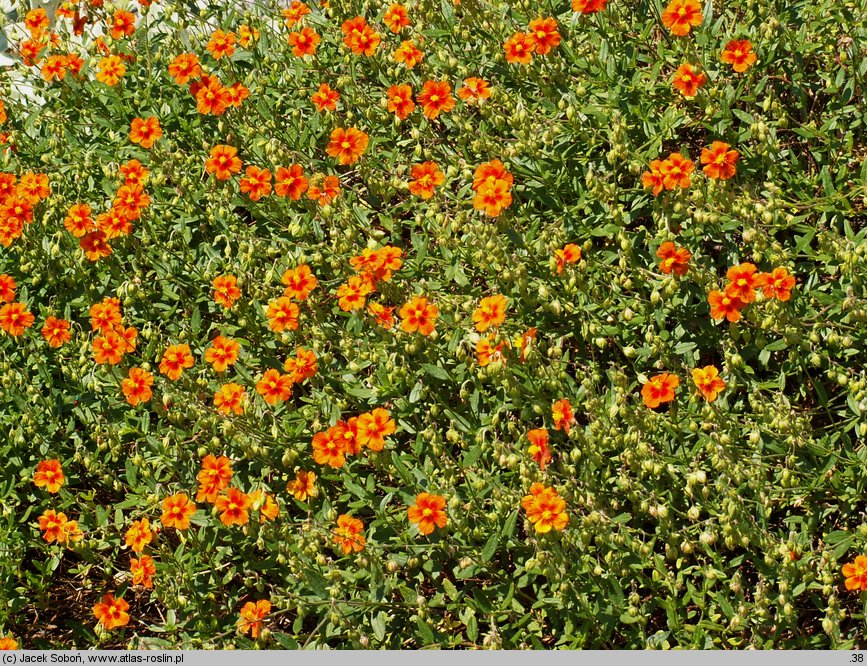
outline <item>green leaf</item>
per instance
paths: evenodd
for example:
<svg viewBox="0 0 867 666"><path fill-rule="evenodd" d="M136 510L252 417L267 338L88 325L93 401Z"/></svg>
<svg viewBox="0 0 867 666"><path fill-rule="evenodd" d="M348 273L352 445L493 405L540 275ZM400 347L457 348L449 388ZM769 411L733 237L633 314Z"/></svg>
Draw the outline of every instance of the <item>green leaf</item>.
<svg viewBox="0 0 867 666"><path fill-rule="evenodd" d="M385 638L386 630L386 623L388 619L388 615L383 611L379 611L371 620L371 627L373 630L374 635L378 641L382 642Z"/></svg>
<svg viewBox="0 0 867 666"><path fill-rule="evenodd" d="M426 363L422 363L421 368L429 375L443 381L450 381L450 376L446 370L438 366Z"/></svg>
<svg viewBox="0 0 867 666"><path fill-rule="evenodd" d="M481 552L481 558L482 562L486 562L490 560L495 553L499 544L499 534L495 532L490 536Z"/></svg>

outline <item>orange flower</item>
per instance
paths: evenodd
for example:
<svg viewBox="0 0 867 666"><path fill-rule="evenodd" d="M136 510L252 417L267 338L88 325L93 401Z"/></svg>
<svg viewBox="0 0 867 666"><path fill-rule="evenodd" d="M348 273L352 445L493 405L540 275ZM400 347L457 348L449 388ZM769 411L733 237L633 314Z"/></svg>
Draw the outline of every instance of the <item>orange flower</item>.
<svg viewBox="0 0 867 666"><path fill-rule="evenodd" d="M382 408L376 408L372 412L361 414L358 418L358 430L357 439L360 445L365 446L373 451L380 451L384 447L385 439L396 431L396 426L389 412Z"/></svg>
<svg viewBox="0 0 867 666"><path fill-rule="evenodd" d="M150 199L140 184L122 185L117 191L113 204L106 217L112 219L104 219L100 215L97 220L97 227L106 234L109 239L121 235L127 235L132 229L130 221L139 219L141 215L141 210L150 205Z"/></svg>
<svg viewBox="0 0 867 666"><path fill-rule="evenodd" d="M675 36L683 36L688 35L692 28L701 25L703 18L702 9L698 0L672 0L661 15L662 22Z"/></svg>
<svg viewBox="0 0 867 666"><path fill-rule="evenodd" d="M232 32L225 32L221 30L215 30L212 34L205 48L210 52L213 58L218 60L224 57L231 57L235 51L236 34Z"/></svg>
<svg viewBox="0 0 867 666"><path fill-rule="evenodd" d="M714 141L709 149L703 148L701 155L701 163L704 164L703 171L709 178L726 180L734 176L736 172L736 164L740 156L739 152L735 150L731 150L729 144L719 141Z"/></svg>
<svg viewBox="0 0 867 666"><path fill-rule="evenodd" d="M210 156L205 163L207 172L214 174L218 180L228 180L232 174L240 172L242 165L242 161L237 156L237 149L227 145L215 145L210 152Z"/></svg>
<svg viewBox="0 0 867 666"><path fill-rule="evenodd" d="M680 187L685 189L690 186L690 175L694 169L694 163L686 158L680 153L671 153L667 159L661 162L659 169L665 189L670 190Z"/></svg>
<svg viewBox="0 0 867 666"><path fill-rule="evenodd" d="M229 366L233 365L237 360L239 355L240 345L236 340L219 335L212 342L204 354L205 361L211 364L215 372L225 372Z"/></svg>
<svg viewBox="0 0 867 666"><path fill-rule="evenodd" d="M496 337L492 334L487 337L480 338L476 345L476 350L479 367L485 367L495 360L505 362L503 354L503 348L510 343L506 340L495 345Z"/></svg>
<svg viewBox="0 0 867 666"><path fill-rule="evenodd" d="M516 63L521 64L529 64L532 60L534 52L536 48L536 42L532 34L521 32L517 32L506 40L503 46L507 63L512 64Z"/></svg>
<svg viewBox="0 0 867 666"><path fill-rule="evenodd" d="M389 87L386 94L388 111L395 113L398 118L402 120L406 118L415 108L415 104L412 99L412 91L410 85L403 84L401 85L393 85Z"/></svg>
<svg viewBox="0 0 867 666"><path fill-rule="evenodd" d="M842 573L845 578L845 586L847 590L853 590L858 591L863 590L867 590L867 556L861 555L857 555L854 562L844 564L842 568Z"/></svg>
<svg viewBox="0 0 867 666"><path fill-rule="evenodd" d="M781 301L788 301L791 296L791 290L797 281L788 271L785 267L775 267L771 273L761 273L756 279L756 286L761 287L763 294L766 298L775 298Z"/></svg>
<svg viewBox="0 0 867 666"><path fill-rule="evenodd" d="M17 179L15 175L11 173L0 173L0 204L4 203L17 192L17 184L16 186Z"/></svg>
<svg viewBox="0 0 867 666"><path fill-rule="evenodd" d="M530 494L523 497L521 504L527 514L527 518L533 525L536 533L543 534L553 530L562 531L568 523L569 517L565 510L567 505L554 488L549 488L540 483L534 483L530 488Z"/></svg>
<svg viewBox="0 0 867 666"><path fill-rule="evenodd" d="M64 226L69 233L78 238L82 237L87 233L96 229L91 214L92 210L90 206L85 204L75 204L68 209L67 215L64 220Z"/></svg>
<svg viewBox="0 0 867 666"><path fill-rule="evenodd" d="M16 196L11 196L7 198L0 209L0 216L15 219L18 224L33 222L33 207L36 202L35 200L22 191L19 183Z"/></svg>
<svg viewBox="0 0 867 666"><path fill-rule="evenodd" d="M143 186L149 177L149 170L142 166L138 159L131 159L119 168L119 173L124 179L124 184L131 185L139 184Z"/></svg>
<svg viewBox="0 0 867 666"><path fill-rule="evenodd" d="M154 144L163 134L158 118L152 116L145 119L141 118L134 118L131 122L129 138L131 142L139 144L146 149L150 149Z"/></svg>
<svg viewBox="0 0 867 666"><path fill-rule="evenodd" d="M561 36L559 32L556 20L552 18L545 18L539 17L529 22L529 35L534 45L535 53L539 55L545 55L558 46L561 42Z"/></svg>
<svg viewBox="0 0 867 666"><path fill-rule="evenodd" d="M218 458L209 453L202 461L202 467L197 476L199 484L196 501L215 502L218 493L228 486L233 474L231 461L223 455Z"/></svg>
<svg viewBox="0 0 867 666"><path fill-rule="evenodd" d="M185 369L193 366L195 361L187 344L170 345L164 353L160 365L160 372L165 375L170 379L174 381L178 380L183 373Z"/></svg>
<svg viewBox="0 0 867 666"><path fill-rule="evenodd" d="M24 221L21 217L5 215L0 209L0 244L8 248L13 241L22 236L24 225Z"/></svg>
<svg viewBox="0 0 867 666"><path fill-rule="evenodd" d="M16 337L23 335L26 329L31 327L34 322L34 315L27 309L25 304L20 302L11 302L0 307L0 328L11 336Z"/></svg>
<svg viewBox="0 0 867 666"><path fill-rule="evenodd" d="M410 176L413 180L409 183L409 189L411 193L420 197L426 200L432 198L436 187L444 183L445 177L436 162L428 161L421 164L412 165L410 172Z"/></svg>
<svg viewBox="0 0 867 666"><path fill-rule="evenodd" d="M520 348L520 362L523 363L526 359L526 354L530 346L531 342L535 340L538 332L537 327L531 327L519 336L516 336L515 341L515 345Z"/></svg>
<svg viewBox="0 0 867 666"><path fill-rule="evenodd" d="M351 50L356 55L372 56L376 51L381 41L379 34L371 27L363 17L358 16L343 22L341 28L344 34L344 42Z"/></svg>
<svg viewBox="0 0 867 666"><path fill-rule="evenodd" d="M340 94L326 83L321 83L318 90L312 95L311 100L320 113L326 110L333 111L337 109L336 105L340 98Z"/></svg>
<svg viewBox="0 0 867 666"><path fill-rule="evenodd" d="M380 260L380 264L373 272L375 280L390 281L394 272L399 270L403 266L402 257L402 251L400 248L387 245L377 251Z"/></svg>
<svg viewBox="0 0 867 666"><path fill-rule="evenodd" d="M41 461L37 464L36 471L33 478L33 482L37 487L44 488L48 492L53 494L58 492L65 483L65 477L59 460L55 459L51 459Z"/></svg>
<svg viewBox="0 0 867 666"><path fill-rule="evenodd" d="M344 448L347 455L357 455L361 452L362 446L359 435L360 417L351 417L346 421L340 421L335 425L341 427L341 431L344 442Z"/></svg>
<svg viewBox="0 0 867 666"><path fill-rule="evenodd" d="M505 312L508 302L507 298L499 294L492 296L483 298L480 302L479 306L474 312L472 316L477 331L482 332L486 331L489 327L501 325L505 319Z"/></svg>
<svg viewBox="0 0 867 666"><path fill-rule="evenodd" d="M675 397L675 390L679 385L680 381L678 377L669 373L660 373L651 378L643 386L641 393L645 406L651 408L655 408L664 403L673 401Z"/></svg>
<svg viewBox="0 0 867 666"><path fill-rule="evenodd" d="M392 329L395 323L393 313L394 307L386 307L378 303L371 301L368 305L368 312L375 317L377 324L386 329Z"/></svg>
<svg viewBox="0 0 867 666"><path fill-rule="evenodd" d="M660 260L660 270L665 274L669 274L673 272L675 275L682 276L686 274L688 270L688 263L692 255L688 249L676 246L672 241L666 241L656 250L656 255Z"/></svg>
<svg viewBox="0 0 867 666"><path fill-rule="evenodd" d="M132 576L133 585L141 585L146 588L153 588L153 582L152 577L156 574L156 569L154 561L152 557L148 555L142 555L140 559L131 558L130 563L130 572Z"/></svg>
<svg viewBox="0 0 867 666"><path fill-rule="evenodd" d="M202 71L198 57L192 53L182 53L175 57L168 67L168 72L178 85L186 85L191 79L200 78Z"/></svg>
<svg viewBox="0 0 867 666"><path fill-rule="evenodd" d="M423 60L423 53L417 48L412 40L406 40L401 42L400 46L396 49L393 55L395 61L399 63L403 63L407 69L412 69Z"/></svg>
<svg viewBox="0 0 867 666"><path fill-rule="evenodd" d="M215 507L220 513L220 519L223 524L227 526L237 525L241 526L249 523L249 515L248 510L252 504L249 496L235 487L229 487L224 495L220 495L216 498Z"/></svg>
<svg viewBox="0 0 867 666"><path fill-rule="evenodd" d="M96 76L96 80L110 86L115 86L126 73L126 67L118 55L110 55L101 59L97 66L98 72Z"/></svg>
<svg viewBox="0 0 867 666"><path fill-rule="evenodd" d="M233 102L233 96L231 91L227 88L223 86L219 79L215 76L202 76L201 82L191 85L191 91L194 95L196 99L198 113L203 114L222 115Z"/></svg>
<svg viewBox="0 0 867 666"><path fill-rule="evenodd" d="M152 397L152 387L154 380L153 374L141 368L134 367L129 370L128 377L121 381L121 387L124 395L128 403L133 406L149 401Z"/></svg>
<svg viewBox="0 0 867 666"><path fill-rule="evenodd" d="M302 18L311 12L308 6L299 0L293 0L288 7L282 11L287 27L292 27L302 20Z"/></svg>
<svg viewBox="0 0 867 666"><path fill-rule="evenodd" d="M101 231L92 231L80 239L80 248L84 251L86 258L90 261L97 261L112 254L112 250L106 239L106 235Z"/></svg>
<svg viewBox="0 0 867 666"><path fill-rule="evenodd" d="M116 12L112 18L108 23L112 39L117 40L133 34L135 30L135 15L129 12L120 10Z"/></svg>
<svg viewBox="0 0 867 666"><path fill-rule="evenodd" d="M315 352L302 348L298 348L294 359L287 359L284 365L284 369L287 373L291 374L295 383L299 383L316 375L318 370Z"/></svg>
<svg viewBox="0 0 867 666"><path fill-rule="evenodd" d="M264 399L267 404L272 405L288 400L291 396L293 381L291 375L286 374L282 374L278 371L273 369L269 369L264 374L262 378L257 382L256 387L257 391Z"/></svg>
<svg viewBox="0 0 867 666"><path fill-rule="evenodd" d="M730 64L735 72L740 73L744 72L755 63L757 59L756 55L752 51L753 47L750 41L745 39L739 40L730 40L724 48L721 54L721 59L723 63Z"/></svg>
<svg viewBox="0 0 867 666"><path fill-rule="evenodd" d="M565 245L562 249L555 250L554 253L556 260L556 272L561 275L567 264L573 264L578 262L582 256L581 248L574 244L570 243Z"/></svg>
<svg viewBox="0 0 867 666"><path fill-rule="evenodd" d="M508 208L512 202L512 196L510 190L510 186L507 181L497 179L492 182L484 182L476 190L473 203L475 209L482 211L487 215L491 217L496 217L501 213L503 209Z"/></svg>
<svg viewBox="0 0 867 666"><path fill-rule="evenodd" d="M231 308L241 295L240 290L237 285L237 278L233 275L222 275L217 277L211 282L214 289L214 301L225 308Z"/></svg>
<svg viewBox="0 0 867 666"><path fill-rule="evenodd" d="M363 522L359 519L345 514L338 516L337 527L333 534L334 542L338 544L345 555L353 552L359 552L363 550L366 542L363 532L364 526Z"/></svg>
<svg viewBox="0 0 867 666"><path fill-rule="evenodd" d="M253 510L258 510L260 522L263 523L276 520L279 514L279 507L273 496L259 489L250 492L249 496Z"/></svg>
<svg viewBox="0 0 867 666"><path fill-rule="evenodd" d="M355 163L366 152L369 142L369 138L368 134L353 127L345 129L339 127L332 130L329 143L325 150L331 157L336 157L341 165L350 165Z"/></svg>
<svg viewBox="0 0 867 666"><path fill-rule="evenodd" d="M469 104L478 103L482 100L488 99L491 94L490 84L486 80L475 77L471 77L463 80L463 86L457 92L459 98Z"/></svg>
<svg viewBox="0 0 867 666"><path fill-rule="evenodd" d="M67 535L66 526L68 522L67 516L63 513L57 513L53 510L45 510L38 520L39 529L42 531L42 538L48 543L56 542L64 544L67 540Z"/></svg>
<svg viewBox="0 0 867 666"><path fill-rule="evenodd" d="M446 501L443 496L424 492L416 495L415 504L407 508L407 514L410 522L418 525L419 532L424 535L431 534L435 527L444 528L448 521L446 511Z"/></svg>
<svg viewBox="0 0 867 666"><path fill-rule="evenodd" d="M339 196L341 190L337 176L321 174L315 174L311 177L307 193L308 199L315 200L321 206L328 205Z"/></svg>
<svg viewBox="0 0 867 666"><path fill-rule="evenodd" d="M243 101L250 96L250 92L248 88L239 82L236 82L226 89L227 94L230 105L239 109Z"/></svg>
<svg viewBox="0 0 867 666"><path fill-rule="evenodd" d="M308 179L304 176L303 169L300 164L293 164L287 168L282 166L277 168L275 178L274 190L276 195L282 197L288 196L293 200L298 200L308 188Z"/></svg>
<svg viewBox="0 0 867 666"><path fill-rule="evenodd" d="M293 269L289 269L285 271L282 277L282 282L285 286L284 295L285 296L301 301L306 300L310 294L318 285L318 280L312 272L308 265L302 264Z"/></svg>
<svg viewBox="0 0 867 666"><path fill-rule="evenodd" d="M264 196L270 194L272 188L271 183L272 174L269 170L259 168L251 165L246 168L245 177L240 180L239 186L242 193L247 193L252 201L258 201Z"/></svg>
<svg viewBox="0 0 867 666"><path fill-rule="evenodd" d="M31 66L36 64L39 59L39 53L45 46L44 42L34 39L22 41L19 45L19 53L25 65Z"/></svg>
<svg viewBox="0 0 867 666"><path fill-rule="evenodd" d="M710 313L712 318L717 320L726 319L730 322L734 323L741 319L741 315L740 311L746 304L739 298L733 295L715 290L712 290L708 296L708 301L710 305Z"/></svg>
<svg viewBox="0 0 867 666"><path fill-rule="evenodd" d="M46 59L41 68L41 74L46 82L50 82L53 80L64 80L66 73L66 65L67 61L66 56L58 55L53 55Z"/></svg>
<svg viewBox="0 0 867 666"><path fill-rule="evenodd" d="M393 33L397 34L404 28L410 25L408 14L406 7L400 4L395 3L390 6L383 17L383 20L387 26Z"/></svg>
<svg viewBox="0 0 867 666"><path fill-rule="evenodd" d="M269 320L269 326L271 330L278 333L287 330L295 330L299 327L298 318L300 311L299 307L289 297L283 296L275 300L270 301L266 311L266 315Z"/></svg>
<svg viewBox="0 0 867 666"><path fill-rule="evenodd" d="M78 77L84 64L84 60L78 54L70 53L64 56L66 67L74 76Z"/></svg>
<svg viewBox="0 0 867 666"><path fill-rule="evenodd" d="M315 485L316 477L316 473L301 470L296 473L296 478L287 485L287 492L290 492L298 501L305 501L310 497L314 497L318 495L318 490Z"/></svg>
<svg viewBox="0 0 867 666"><path fill-rule="evenodd" d="M684 97L694 97L698 89L704 85L707 81L707 77L703 72L695 70L691 64L683 63L677 70L674 75L673 83L674 88L680 91Z"/></svg>
<svg viewBox="0 0 867 666"><path fill-rule="evenodd" d="M383 256L380 251L370 248L365 248L360 255L357 255L350 258L350 263L355 270L366 276L372 283L376 281L375 274L383 267Z"/></svg>
<svg viewBox="0 0 867 666"><path fill-rule="evenodd" d="M315 31L308 27L304 27L301 31L289 33L288 39L293 55L297 57L302 57L306 55L314 55L321 40L320 36Z"/></svg>
<svg viewBox="0 0 867 666"><path fill-rule="evenodd" d="M248 602L242 607L237 625L238 630L244 634L249 634L256 641L264 625L264 618L271 612L271 603L267 600L260 600L256 602Z"/></svg>
<svg viewBox="0 0 867 666"><path fill-rule="evenodd" d="M0 274L0 302L9 302L14 300L15 298L17 286L13 277L7 274Z"/></svg>
<svg viewBox="0 0 867 666"><path fill-rule="evenodd" d="M345 457L344 440L341 432L333 428L329 428L328 430L319 432L314 435L312 440L313 454L314 461L321 465L327 465L334 468L341 468L345 463Z"/></svg>
<svg viewBox="0 0 867 666"><path fill-rule="evenodd" d="M94 605L93 610L94 615L99 622L107 630L111 630L115 628L127 625L129 623L130 617L127 612L129 609L129 604L121 598L116 598L109 593L106 593L99 602Z"/></svg>
<svg viewBox="0 0 867 666"><path fill-rule="evenodd" d="M70 326L70 321L49 316L46 320L41 331L42 336L48 343L50 347L55 348L60 347L71 339Z"/></svg>
<svg viewBox="0 0 867 666"><path fill-rule="evenodd" d="M373 290L370 280L364 275L350 277L347 282L340 285L336 292L338 299L338 304L341 310L349 312L364 308L366 296Z"/></svg>
<svg viewBox="0 0 867 666"><path fill-rule="evenodd" d="M608 0L572 0L571 4L573 11L583 14L589 14L603 11L606 7Z"/></svg>
<svg viewBox="0 0 867 666"><path fill-rule="evenodd" d="M104 335L95 337L92 343L92 350L95 363L100 365L105 364L116 365L121 362L127 349L127 343L122 337L113 331L106 331Z"/></svg>
<svg viewBox="0 0 867 666"><path fill-rule="evenodd" d="M45 174L37 174L31 171L22 175L17 188L17 194L28 202L31 206L48 197L51 192L47 175ZM27 219L32 222L32 217Z"/></svg>
<svg viewBox="0 0 867 666"><path fill-rule="evenodd" d="M150 527L148 518L144 518L138 521L134 521L125 534L125 544L131 548L136 553L142 552L147 545L152 541L153 535Z"/></svg>
<svg viewBox="0 0 867 666"><path fill-rule="evenodd" d="M179 530L187 530L190 526L190 520L197 509L196 505L191 501L186 493L178 493L162 499L162 513L160 521L164 527L168 528L173 527Z"/></svg>
<svg viewBox="0 0 867 666"><path fill-rule="evenodd" d="M451 93L452 89L450 84L445 81L438 81L428 80L424 84L420 93L417 95L416 100L422 107L423 113L425 117L431 120L436 119L441 112L449 112L454 108L456 103L454 98Z"/></svg>
<svg viewBox="0 0 867 666"><path fill-rule="evenodd" d="M18 650L19 646L18 642L11 636L0 636L0 651L5 651Z"/></svg>
<svg viewBox="0 0 867 666"><path fill-rule="evenodd" d="M234 382L230 382L221 386L215 393L213 401L218 413L222 415L227 415L231 413L238 415L243 414L246 397L246 391L244 387Z"/></svg>
<svg viewBox="0 0 867 666"><path fill-rule="evenodd" d="M549 433L545 427L540 429L532 429L527 432L527 438L530 443L527 451L538 465L543 472L547 464L552 458L549 447Z"/></svg>
<svg viewBox="0 0 867 666"><path fill-rule="evenodd" d="M568 436L572 426L575 422L574 413L569 399L560 399L553 404L552 409L552 417L554 422L555 430L563 430Z"/></svg>
<svg viewBox="0 0 867 666"><path fill-rule="evenodd" d="M247 25L241 25L238 29L238 42L242 47L246 48L253 42L259 39L261 33L256 28L252 28Z"/></svg>
<svg viewBox="0 0 867 666"><path fill-rule="evenodd" d="M334 530L334 542L339 545L344 555L348 555L349 553L362 551L366 542L364 536L364 523L360 520L346 514L343 514L337 517L337 529Z"/></svg>
<svg viewBox="0 0 867 666"><path fill-rule="evenodd" d="M50 20L45 9L40 7L28 11L25 16L24 21L25 27L34 38L41 36L50 24Z"/></svg>
<svg viewBox="0 0 867 666"><path fill-rule="evenodd" d="M715 401L719 393L726 388L726 383L719 375L718 369L714 365L710 365L703 368L696 368L692 370L692 377L695 384L701 393L709 403Z"/></svg>
<svg viewBox="0 0 867 666"><path fill-rule="evenodd" d="M755 265L747 261L736 266L729 268L726 274L729 283L726 287L725 291L727 295L737 298L745 304L753 302L756 297L755 289L760 286L762 281Z"/></svg>
<svg viewBox="0 0 867 666"><path fill-rule="evenodd" d="M429 302L427 298L423 296L416 296L402 306L399 312L401 319L401 330L411 333L417 331L424 336L428 336L434 331L436 320L440 314L437 306Z"/></svg>

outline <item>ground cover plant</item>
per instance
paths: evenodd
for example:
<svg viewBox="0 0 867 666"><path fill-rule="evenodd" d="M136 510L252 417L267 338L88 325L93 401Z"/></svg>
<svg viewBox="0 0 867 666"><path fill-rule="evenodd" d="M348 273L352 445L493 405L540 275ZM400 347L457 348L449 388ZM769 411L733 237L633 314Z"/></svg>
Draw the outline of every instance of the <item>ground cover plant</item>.
<svg viewBox="0 0 867 666"><path fill-rule="evenodd" d="M445 0L209 3L85 0L9 5L4 18L0 108L0 646L174 648L842 648L865 647L867 523L864 512L867 417L867 244L865 114L867 27L861 3L836 0L629 1Z"/></svg>

